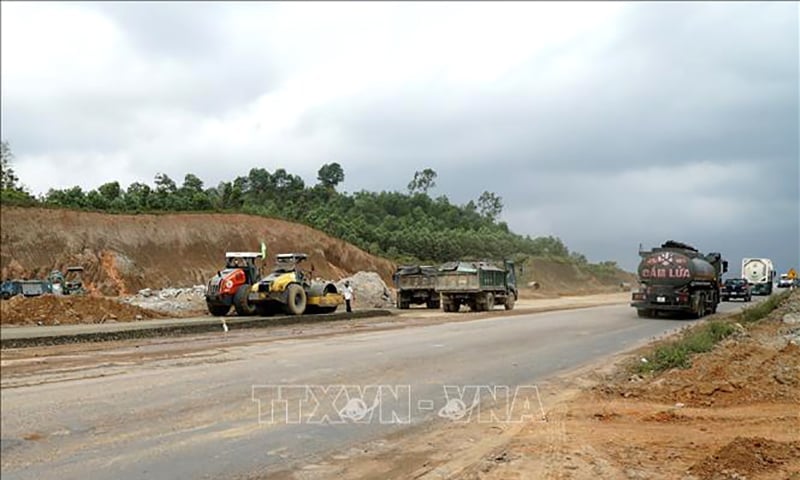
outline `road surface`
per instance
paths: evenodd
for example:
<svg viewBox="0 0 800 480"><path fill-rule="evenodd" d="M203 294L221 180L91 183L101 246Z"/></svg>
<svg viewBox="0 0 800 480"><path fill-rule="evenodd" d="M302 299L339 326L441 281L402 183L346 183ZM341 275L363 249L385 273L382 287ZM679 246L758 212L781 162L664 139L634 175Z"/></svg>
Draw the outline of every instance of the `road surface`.
<svg viewBox="0 0 800 480"><path fill-rule="evenodd" d="M508 386L531 385L550 376L637 345L650 338L689 324L687 320L639 319L628 305L617 305L556 312L497 317L392 330L266 341L254 337L250 343L219 347L140 362L136 360L136 345L126 345L129 361L93 364L29 374L26 378L2 379L2 475L4 479L57 479L232 478L251 475L268 476L269 472L301 467L336 452L438 420L448 403L444 386ZM353 398L362 398L361 409L339 410ZM284 389L279 403L275 386L313 386L308 389ZM742 304L722 303L722 312L738 309ZM362 408L381 407L366 418ZM361 396L349 393L359 386L366 387ZM377 390L395 394L377 400Z"/></svg>

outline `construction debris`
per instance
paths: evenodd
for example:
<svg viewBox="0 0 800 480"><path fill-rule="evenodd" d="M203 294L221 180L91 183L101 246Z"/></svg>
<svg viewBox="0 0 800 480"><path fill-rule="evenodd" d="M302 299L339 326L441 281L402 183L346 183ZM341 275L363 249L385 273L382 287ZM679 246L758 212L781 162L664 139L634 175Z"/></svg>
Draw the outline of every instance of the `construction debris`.
<svg viewBox="0 0 800 480"><path fill-rule="evenodd" d="M148 288L142 289L136 294L122 300L124 303L165 313L165 314L178 315L194 313L206 314L205 293L205 285L196 285L191 287L177 288L166 288L159 290L155 290Z"/></svg>

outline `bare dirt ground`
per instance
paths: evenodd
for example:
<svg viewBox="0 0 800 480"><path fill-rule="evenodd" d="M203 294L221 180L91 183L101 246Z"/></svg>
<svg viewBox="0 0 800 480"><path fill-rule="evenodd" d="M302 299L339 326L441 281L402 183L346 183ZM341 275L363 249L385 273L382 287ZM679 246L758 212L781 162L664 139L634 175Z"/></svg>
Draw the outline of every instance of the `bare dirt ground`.
<svg viewBox="0 0 800 480"><path fill-rule="evenodd" d="M610 359L604 369L593 365L540 385L545 416L518 423L488 423L472 422L421 427L415 434L383 440L310 465L300 471L288 471L269 478L343 478L580 479L615 478L625 479L756 480L800 479L800 347L796 344L799 326L781 321L788 315L800 313L800 291L787 303L739 337L726 339L711 352L694 356L691 368L648 377L632 375L628 367L642 355L642 351Z"/></svg>
<svg viewBox="0 0 800 480"><path fill-rule="evenodd" d="M12 325L48 325L94 323L110 323L120 321L134 321L158 318L164 318L164 314L132 305L124 304L109 298L86 296L67 296L45 295L37 297L25 298L18 295L6 301L0 302L0 324L5 326Z"/></svg>

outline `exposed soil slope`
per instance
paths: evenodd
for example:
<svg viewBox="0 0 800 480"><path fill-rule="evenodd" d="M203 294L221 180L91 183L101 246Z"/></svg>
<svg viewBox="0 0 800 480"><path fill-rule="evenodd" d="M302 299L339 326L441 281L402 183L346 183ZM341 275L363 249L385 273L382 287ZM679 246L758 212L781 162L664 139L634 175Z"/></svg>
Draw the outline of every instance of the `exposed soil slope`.
<svg viewBox="0 0 800 480"><path fill-rule="evenodd" d="M634 274L620 270L608 275L598 275L590 271L589 267L567 262L544 258L531 258L523 265L522 279L526 283L535 281L540 288L528 291L530 297L543 296L587 294L616 292L621 290L621 284L626 283L626 289L637 284L637 278Z"/></svg>
<svg viewBox="0 0 800 480"><path fill-rule="evenodd" d="M0 210L0 275L4 278L45 278L52 269L80 265L86 269L85 280L90 291L111 295L132 293L142 288L160 288L204 283L223 264L225 251L258 251L261 240L267 243L269 256L283 252L303 252L309 254L309 266L313 265L316 276L337 280L360 271L376 271L386 282L390 280L394 265L390 261L373 256L349 244L306 226L280 220L241 214L212 214L116 215L65 210L11 207L3 206Z"/></svg>

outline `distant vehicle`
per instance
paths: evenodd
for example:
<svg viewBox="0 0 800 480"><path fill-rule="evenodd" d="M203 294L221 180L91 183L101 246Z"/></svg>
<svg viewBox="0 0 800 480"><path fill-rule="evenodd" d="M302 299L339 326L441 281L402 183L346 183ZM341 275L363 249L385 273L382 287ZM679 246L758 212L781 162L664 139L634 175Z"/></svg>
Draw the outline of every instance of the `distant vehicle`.
<svg viewBox="0 0 800 480"><path fill-rule="evenodd" d="M764 258L742 258L742 264L741 277L746 280L751 286L751 291L753 295L771 295L773 284L776 273L774 269L773 263L770 259Z"/></svg>
<svg viewBox="0 0 800 480"><path fill-rule="evenodd" d="M750 302L752 294L751 287L748 280L740 278L732 278L726 280L722 286L721 291L721 301L728 301L735 298L743 299L746 302Z"/></svg>
<svg viewBox="0 0 800 480"><path fill-rule="evenodd" d="M699 319L708 313L715 313L720 300L721 276L727 271L728 262L723 260L720 253L703 254L690 245L670 240L662 244L660 248L638 252L642 258L638 268L638 274L641 287L639 292L633 292L631 306L637 309L638 316L647 318L656 316L660 312L686 312Z"/></svg>
<svg viewBox="0 0 800 480"><path fill-rule="evenodd" d="M33 297L52 293L52 286L50 282L46 280L24 280L20 282L21 288L21 292L24 297Z"/></svg>
<svg viewBox="0 0 800 480"><path fill-rule="evenodd" d="M781 274L779 281L778 280L777 288L795 288L797 283L796 279L790 278L789 274Z"/></svg>
<svg viewBox="0 0 800 480"><path fill-rule="evenodd" d="M442 265L436 278L436 291L440 294L442 307L445 312L457 312L462 304L468 306L473 311L485 311L492 310L495 305L502 304L506 310L512 310L518 297L515 268L513 261L505 260L501 266L486 262L452 262Z"/></svg>
<svg viewBox="0 0 800 480"><path fill-rule="evenodd" d="M86 293L83 283L83 278L84 268L80 266L71 266L66 269L66 273L64 276L63 293L66 295L82 295Z"/></svg>
<svg viewBox="0 0 800 480"><path fill-rule="evenodd" d="M20 280L5 280L0 285L0 298L6 300L12 297L22 293L22 288Z"/></svg>
<svg viewBox="0 0 800 480"><path fill-rule="evenodd" d="M440 301L439 294L435 291L437 271L436 267L430 266L406 265L408 266L399 266L393 277L394 283L397 290L397 309L408 309L411 304L425 304L428 309L436 309L440 308Z"/></svg>

